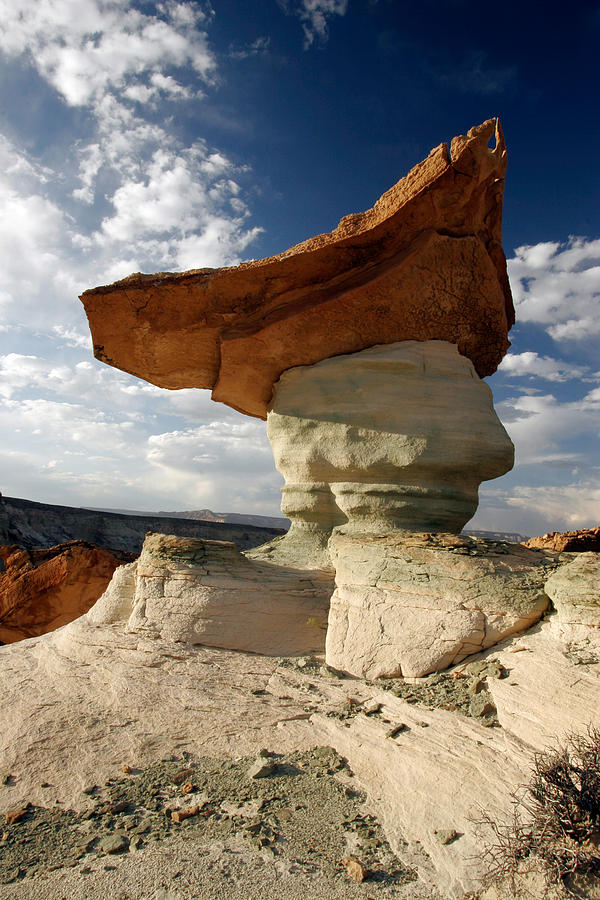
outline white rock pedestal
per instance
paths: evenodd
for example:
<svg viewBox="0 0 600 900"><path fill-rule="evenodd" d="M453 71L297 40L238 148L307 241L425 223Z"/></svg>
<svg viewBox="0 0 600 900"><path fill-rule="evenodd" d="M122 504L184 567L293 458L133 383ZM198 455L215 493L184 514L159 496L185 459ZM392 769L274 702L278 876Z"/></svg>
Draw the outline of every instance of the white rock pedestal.
<svg viewBox="0 0 600 900"><path fill-rule="evenodd" d="M324 360L314 365L289 369L277 382L266 426L278 469L284 477L282 510L292 523L287 536L250 553L251 557L310 567L329 565L328 542L337 531L383 534L405 530L415 532L459 532L477 509L479 483L506 473L513 465L513 446L493 408L491 391L478 377L471 362L459 354L456 346L444 341L406 341Z"/></svg>

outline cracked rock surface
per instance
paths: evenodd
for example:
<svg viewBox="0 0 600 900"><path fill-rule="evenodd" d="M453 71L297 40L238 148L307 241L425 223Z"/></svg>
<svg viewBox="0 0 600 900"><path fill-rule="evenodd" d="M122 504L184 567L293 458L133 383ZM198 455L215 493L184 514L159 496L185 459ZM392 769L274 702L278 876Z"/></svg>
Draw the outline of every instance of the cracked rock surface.
<svg viewBox="0 0 600 900"><path fill-rule="evenodd" d="M330 540L330 551L336 570L336 588L331 601L326 646L328 664L356 675L370 678L400 675L415 677L441 670L497 643L511 634L526 630L539 620L550 603L544 587L549 575L558 565L555 553L527 549L521 545L449 534L344 534L342 530Z"/></svg>
<svg viewBox="0 0 600 900"><path fill-rule="evenodd" d="M72 810L78 817L96 806L94 786L118 778L125 764L131 769L127 781L176 755L188 769L185 756L221 760L224 772L242 757L244 775L257 757L265 754L301 754L327 745L348 762L350 784L366 796L365 811L380 823L392 851L404 867L415 870L418 880L390 887L400 898L459 898L480 885L482 840L474 821L483 807L496 819L510 820L512 792L528 778L532 752L552 745L570 730L583 730L600 707L599 663L565 645L553 617L447 672L437 685L433 679L394 679L398 696L388 683L341 676L326 666L322 656L272 657L186 645L147 634L126 633L122 625L91 625L84 617L57 632L0 648L0 811L3 814L26 807ZM76 867L37 874L29 880L29 896L21 891L25 882L3 885L1 897L93 898L83 868L98 869L98 890L106 896L139 896L131 892L132 878L152 889L177 892L177 872L186 872L197 863L207 885L216 884L232 898L258 897L269 883L267 898L339 898L325 881L306 881L306 872L279 868L277 857L264 861L260 850L250 847L250 856L237 855L236 838L179 843L176 834L135 851L111 853L101 863L78 862ZM457 672L461 687L483 680L496 711L492 722L465 712L457 693L450 695L445 684ZM187 776L193 787L188 795L177 791L182 807L202 806L208 788ZM254 791L271 777L246 780L243 795L226 799L233 804L250 803ZM195 816L182 820L180 829L195 828ZM118 803L123 797L106 793L101 802ZM457 836L447 844L438 835L455 831ZM116 825L129 811L111 813ZM187 888L180 891L180 898L194 897ZM482 661L479 672L466 667Z"/></svg>

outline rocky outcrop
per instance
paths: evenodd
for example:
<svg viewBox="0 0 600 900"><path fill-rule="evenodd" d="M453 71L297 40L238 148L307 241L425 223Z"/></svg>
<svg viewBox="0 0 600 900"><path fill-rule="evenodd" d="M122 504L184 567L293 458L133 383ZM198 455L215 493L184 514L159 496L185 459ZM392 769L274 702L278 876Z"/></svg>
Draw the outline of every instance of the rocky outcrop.
<svg viewBox="0 0 600 900"><path fill-rule="evenodd" d="M391 343L287 371L276 384L266 427L278 469L286 480L282 492L282 511L293 521L288 534L273 547L260 548L252 555L273 560L306 559L309 565L328 565L327 542L336 530L392 534L398 530L458 532L477 510L479 482L502 475L513 466L513 447L493 408L491 392L475 373L472 363L445 341Z"/></svg>
<svg viewBox="0 0 600 900"><path fill-rule="evenodd" d="M558 615L559 622L566 625L580 625L589 626L597 631L600 638L600 553L585 552L575 555L571 562L563 566L547 581L546 590Z"/></svg>
<svg viewBox="0 0 600 900"><path fill-rule="evenodd" d="M4 526L4 543L17 544L28 549L47 548L59 543L75 540L83 540L114 550L139 555L147 532L161 531L182 536L212 540L233 541L242 550L258 546L284 533L284 529L243 524L200 521L184 518L170 518L149 514L132 515L119 514L103 510L94 510L46 504L27 500L0 496L0 530Z"/></svg>
<svg viewBox="0 0 600 900"><path fill-rule="evenodd" d="M212 388L214 398L252 416L265 417L274 384L284 370L383 343L410 340L444 340L456 344L461 354L471 359L480 377L493 373L508 348L507 332L515 319L501 244L501 217L506 151L498 120L492 119L434 150L366 212L344 217L333 233L316 236L274 257L223 269L201 269L182 273L136 274L114 284L86 291L81 297L89 319L96 358L160 386Z"/></svg>
<svg viewBox="0 0 600 900"><path fill-rule="evenodd" d="M44 550L29 551L15 546L0 546L0 556L4 564L4 570L0 575L0 642L9 643L49 632L73 620L87 612L107 587L115 570L127 557L120 553L119 558L106 550L83 541L73 541Z"/></svg>
<svg viewBox="0 0 600 900"><path fill-rule="evenodd" d="M598 527L565 532L553 532L524 541L524 545L531 548L548 549L560 552L585 552L589 551L600 552L600 525Z"/></svg>
<svg viewBox="0 0 600 900"><path fill-rule="evenodd" d="M141 555L136 562L117 570L109 587L88 614L87 621L96 625L120 624L129 631L154 634L164 640L273 655L306 653L324 648L329 601L333 587L332 573L300 570L254 562L242 555L232 543L186 539L160 534L148 534Z"/></svg>
<svg viewBox="0 0 600 900"><path fill-rule="evenodd" d="M329 665L360 677L420 677L448 667L497 643L512 634L526 630L539 620L550 603L543 584L556 564L554 554L544 555L517 545L450 535L409 534L383 535L341 533L332 538L330 546L336 573L336 589L331 600L325 656Z"/></svg>
<svg viewBox="0 0 600 900"><path fill-rule="evenodd" d="M494 371L506 351L513 310L501 241L501 209L507 150L496 118L436 149L365 213L345 217L332 233L315 237L275 257L227 269L137 275L82 294L98 358L165 388L210 387L214 398L252 416L265 417L277 467L284 477L282 511L292 521L289 533L249 551L246 558L206 545L199 552L216 558L207 569L166 577L165 553L185 558L185 541L161 550L160 574L145 571L152 544L148 544L134 572L120 574L100 605L115 606L119 617L134 596L129 625L141 622L171 638L257 652L275 652L276 636L258 624L259 645L250 634L265 614L252 585L258 575L264 579L268 621L274 621L276 605L295 622L280 639L281 646L305 648L306 635L289 640L306 614L303 596L294 586L312 570L318 619L328 603L323 589L338 567L337 591L329 622L328 661L350 671L374 674L433 671L537 621L548 601L536 582L522 603L520 565L468 569L472 584L464 597L444 579L428 557L421 566L422 577L440 583L419 607L418 590L400 613L399 595L411 593L413 576L398 570L398 584L373 602L391 608L378 619L360 572L350 571L343 540L380 538L378 564L387 566L403 533L458 533L477 510L479 483L502 475L513 466L513 447L494 411L490 390L479 378ZM243 600L237 614L248 619L240 627L229 612L237 588ZM478 586L491 572L499 577L491 588ZM211 582L214 561L219 577ZM507 597L499 590L504 577Z"/></svg>

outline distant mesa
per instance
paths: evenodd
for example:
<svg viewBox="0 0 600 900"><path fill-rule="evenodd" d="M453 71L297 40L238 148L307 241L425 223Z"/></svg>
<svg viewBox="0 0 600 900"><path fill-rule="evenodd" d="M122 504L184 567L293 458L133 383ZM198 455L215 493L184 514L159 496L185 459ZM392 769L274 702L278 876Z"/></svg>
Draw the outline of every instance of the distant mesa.
<svg viewBox="0 0 600 900"><path fill-rule="evenodd" d="M311 365L329 357L361 351L375 345L414 340L441 340L450 342L473 363L479 377L493 374L509 346L507 334L515 319L501 240L501 217L507 153L498 119L491 119L448 144L441 144L365 212L345 216L333 232L313 237L279 255L230 268L194 270L182 273L134 274L114 284L95 288L82 293L97 358L163 388L212 388L212 397L249 415L265 418L277 378L291 367Z"/></svg>
<svg viewBox="0 0 600 900"><path fill-rule="evenodd" d="M29 549L48 548L57 544L74 540L84 540L114 551L139 554L147 533L151 531L163 531L180 536L225 541L234 541L241 551L255 547L284 533L284 529L269 525L259 525L244 521L197 520L192 514L171 518L150 512L138 513L123 510L119 512L54 505L6 496L0 499L0 544L12 544Z"/></svg>

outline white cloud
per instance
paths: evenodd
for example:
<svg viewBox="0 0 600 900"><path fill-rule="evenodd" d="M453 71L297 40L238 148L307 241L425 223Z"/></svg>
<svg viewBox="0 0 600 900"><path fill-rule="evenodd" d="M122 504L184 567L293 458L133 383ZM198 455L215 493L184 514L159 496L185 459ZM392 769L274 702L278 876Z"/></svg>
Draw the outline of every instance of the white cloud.
<svg viewBox="0 0 600 900"><path fill-rule="evenodd" d="M561 382L588 377L590 371L588 367L583 367L560 361L547 356L539 356L537 352L531 351L526 351L518 354L510 353L504 358L499 367L499 371L511 377L521 377L526 376L542 378L554 382Z"/></svg>
<svg viewBox="0 0 600 900"><path fill-rule="evenodd" d="M580 458L580 452L573 449L573 440L585 438L595 442L600 434L600 388L587 393L581 400L560 403L552 394L538 395L525 395L498 403L497 411L515 445L517 465L538 465L563 463L574 465Z"/></svg>
<svg viewBox="0 0 600 900"><path fill-rule="evenodd" d="M328 20L335 15L342 16L346 14L348 6L348 0L279 0L280 4L285 11L298 16L302 24L304 35L304 48L307 49L315 43L325 43L328 37Z"/></svg>
<svg viewBox="0 0 600 900"><path fill-rule="evenodd" d="M41 0L33 4L28 0L0 0L0 14L3 24L0 34L0 47L7 55L18 55L27 52L31 62L45 79L72 105L86 105L110 90L121 90L127 87L127 78L143 72L158 73L166 66L191 66L205 81L210 79L215 61L207 43L207 35L197 27L206 22L207 14L196 4L170 3L161 5L161 17L147 15L132 7L128 0Z"/></svg>
<svg viewBox="0 0 600 900"><path fill-rule="evenodd" d="M517 248L514 258L508 260L508 268L515 305L517 321L541 324L554 340L582 340L600 334L600 317L598 313L600 301L600 239L590 240L579 237L571 237L567 243L548 242Z"/></svg>

